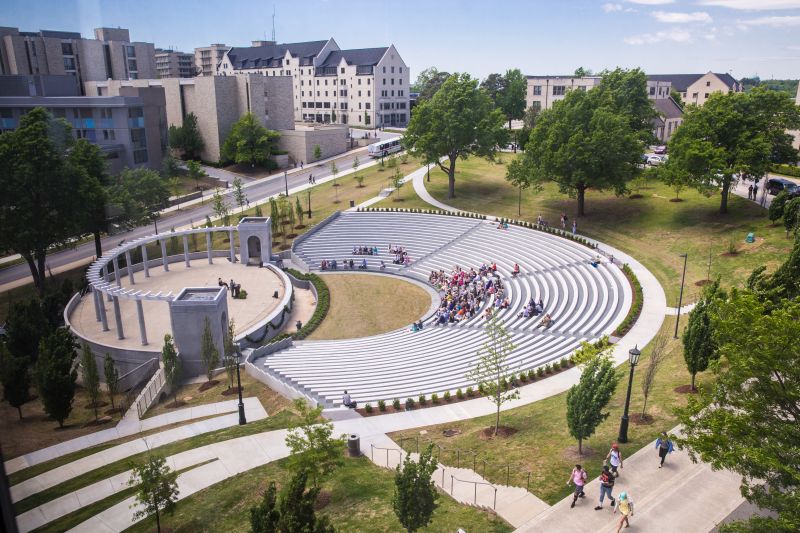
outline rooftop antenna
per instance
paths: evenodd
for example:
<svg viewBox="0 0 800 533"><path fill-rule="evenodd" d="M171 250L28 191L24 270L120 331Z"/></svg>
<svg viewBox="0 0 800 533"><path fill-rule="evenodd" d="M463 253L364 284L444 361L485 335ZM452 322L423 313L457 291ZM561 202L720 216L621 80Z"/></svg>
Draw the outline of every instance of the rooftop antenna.
<svg viewBox="0 0 800 533"><path fill-rule="evenodd" d="M275 44L276 42L275 21L275 6L273 5L272 26L272 36L271 34L272 39L271 39Z"/></svg>

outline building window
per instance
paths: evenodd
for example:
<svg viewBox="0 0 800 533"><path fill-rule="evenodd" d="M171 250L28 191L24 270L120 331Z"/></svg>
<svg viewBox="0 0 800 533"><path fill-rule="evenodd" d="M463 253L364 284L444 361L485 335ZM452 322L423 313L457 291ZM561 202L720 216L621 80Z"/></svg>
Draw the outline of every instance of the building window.
<svg viewBox="0 0 800 533"><path fill-rule="evenodd" d="M394 73L395 71L395 67L393 66L391 66L391 73Z"/></svg>
<svg viewBox="0 0 800 533"><path fill-rule="evenodd" d="M344 67L341 67L340 69L340 73L343 74L345 73L345 71Z"/></svg>
<svg viewBox="0 0 800 533"><path fill-rule="evenodd" d="M395 92L393 89L391 92L391 96L393 97L395 96Z"/></svg>
<svg viewBox="0 0 800 533"><path fill-rule="evenodd" d="M369 77L367 80L367 85L371 85L371 80Z"/></svg>
<svg viewBox="0 0 800 533"><path fill-rule="evenodd" d="M71 43L61 43L62 53L64 55L74 55L72 45Z"/></svg>
<svg viewBox="0 0 800 533"><path fill-rule="evenodd" d="M127 57L131 58L136 57L135 47L132 45L128 45L124 48L126 48Z"/></svg>
<svg viewBox="0 0 800 533"><path fill-rule="evenodd" d="M371 104L368 102L366 102L365 105L365 109L369 110L370 108L371 110Z"/></svg>
<svg viewBox="0 0 800 533"><path fill-rule="evenodd" d="M651 86L649 89L649 94L652 96L654 96L656 91L656 88Z"/></svg>
<svg viewBox="0 0 800 533"><path fill-rule="evenodd" d="M63 60L64 67L65 71L75 71L76 69L76 65L74 57L64 57Z"/></svg>
<svg viewBox="0 0 800 533"><path fill-rule="evenodd" d="M395 79L393 78L391 78L391 85L394 85L395 83Z"/></svg>
<svg viewBox="0 0 800 533"><path fill-rule="evenodd" d="M696 100L698 97L698 92L697 94L696 92L692 94L692 98Z"/></svg>
<svg viewBox="0 0 800 533"><path fill-rule="evenodd" d="M705 99L708 99L709 97L709 93L705 93Z"/></svg>
<svg viewBox="0 0 800 533"><path fill-rule="evenodd" d="M710 81L706 81L706 86L709 87L710 87Z"/></svg>
<svg viewBox="0 0 800 533"><path fill-rule="evenodd" d="M562 85L563 86L553 86L553 96L561 96L565 95L566 87Z"/></svg>
<svg viewBox="0 0 800 533"><path fill-rule="evenodd" d="M385 73L386 73L386 66L383 66L382 68L382 72Z"/></svg>
<svg viewBox="0 0 800 533"><path fill-rule="evenodd" d="M285 60L285 65L289 65L289 60L287 60L289 59Z"/></svg>
<svg viewBox="0 0 800 533"><path fill-rule="evenodd" d="M539 101L533 101L531 105L531 107L537 111L540 111L541 109L541 102Z"/></svg>
<svg viewBox="0 0 800 533"><path fill-rule="evenodd" d="M536 96L540 96L541 94L541 85L534 85L533 88L533 95Z"/></svg>
<svg viewBox="0 0 800 533"><path fill-rule="evenodd" d="M361 85L361 81L362 81L360 77L358 80L358 85Z"/></svg>
<svg viewBox="0 0 800 533"><path fill-rule="evenodd" d="M370 97L371 97L371 92L369 89L367 92L367 96Z"/></svg>
<svg viewBox="0 0 800 533"><path fill-rule="evenodd" d="M402 73L403 71L403 67L401 67L403 66L399 67L399 73Z"/></svg>
<svg viewBox="0 0 800 533"><path fill-rule="evenodd" d="M361 97L362 95L362 93L360 89L358 92L358 96Z"/></svg>

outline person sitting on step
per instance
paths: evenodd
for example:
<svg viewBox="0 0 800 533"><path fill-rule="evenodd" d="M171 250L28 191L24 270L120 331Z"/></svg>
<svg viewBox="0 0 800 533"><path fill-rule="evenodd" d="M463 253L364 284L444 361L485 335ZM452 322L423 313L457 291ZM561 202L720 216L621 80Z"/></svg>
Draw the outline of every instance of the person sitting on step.
<svg viewBox="0 0 800 533"><path fill-rule="evenodd" d="M520 274L520 268L518 264L516 263L515 262L512 272L512 277L515 277Z"/></svg>
<svg viewBox="0 0 800 533"><path fill-rule="evenodd" d="M342 399L342 403L344 407L355 409L357 405L357 402L353 401L350 395L347 390L345 390Z"/></svg>
<svg viewBox="0 0 800 533"><path fill-rule="evenodd" d="M540 326L546 329L550 327L552 325L553 321L549 313L548 312L543 318L540 323Z"/></svg>
<svg viewBox="0 0 800 533"><path fill-rule="evenodd" d="M360 264L359 269L366 270L367 268L367 261L366 259L362 259L361 266Z"/></svg>

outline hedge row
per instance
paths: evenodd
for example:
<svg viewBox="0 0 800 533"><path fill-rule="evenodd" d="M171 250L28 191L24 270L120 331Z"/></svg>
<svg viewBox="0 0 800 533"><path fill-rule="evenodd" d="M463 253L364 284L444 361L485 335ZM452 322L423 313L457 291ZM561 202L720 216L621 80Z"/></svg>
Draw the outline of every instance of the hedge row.
<svg viewBox="0 0 800 533"><path fill-rule="evenodd" d="M621 269L632 286L633 292L633 301L628 313L625 318L615 331L613 335L620 337L627 333L637 320L641 312L643 304L643 293L642 288L636 276L628 265L624 264Z"/></svg>
<svg viewBox="0 0 800 533"><path fill-rule="evenodd" d="M330 305L330 297L329 290L325 282L318 275L311 273L302 273L294 269L287 269L288 273L298 280L303 280L310 281L315 287L317 294L317 304L314 312L310 320L302 326L301 330L291 333L282 334L272 339L271 343L277 342L286 338L290 337L296 340L302 340L309 336L321 323L326 316Z"/></svg>
<svg viewBox="0 0 800 533"><path fill-rule="evenodd" d="M479 219L484 220L488 217L484 215L474 213L458 211L450 211L430 209L410 208L374 208L369 207L365 208L358 208L357 211L362 212L391 212L414 213L454 216L465 218Z"/></svg>
<svg viewBox="0 0 800 533"><path fill-rule="evenodd" d="M774 165L773 166L770 171L780 174L800 178L800 167L792 165L782 164Z"/></svg>

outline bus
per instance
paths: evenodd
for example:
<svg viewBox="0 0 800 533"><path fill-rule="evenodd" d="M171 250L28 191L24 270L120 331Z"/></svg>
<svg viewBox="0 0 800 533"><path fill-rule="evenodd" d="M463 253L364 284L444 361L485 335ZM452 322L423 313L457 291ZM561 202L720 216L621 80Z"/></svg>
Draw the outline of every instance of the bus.
<svg viewBox="0 0 800 533"><path fill-rule="evenodd" d="M377 158L388 155L388 154L401 151L402 147L400 138L396 138L374 143L368 146L368 153L370 157Z"/></svg>

